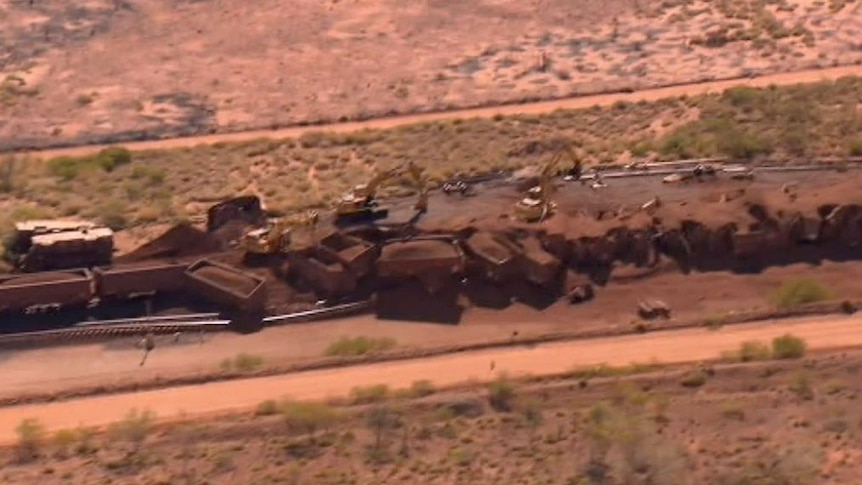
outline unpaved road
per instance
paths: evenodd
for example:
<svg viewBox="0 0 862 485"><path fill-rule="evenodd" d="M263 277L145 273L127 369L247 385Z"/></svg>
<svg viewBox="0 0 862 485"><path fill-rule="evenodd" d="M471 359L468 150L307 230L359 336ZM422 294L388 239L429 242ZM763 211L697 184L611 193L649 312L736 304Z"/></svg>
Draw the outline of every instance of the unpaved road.
<svg viewBox="0 0 862 485"><path fill-rule="evenodd" d="M386 384L393 388L404 388L421 379L428 379L438 386L453 385L470 381L488 381L502 371L514 376L530 374L534 376L558 374L580 367L601 364L618 365L655 360L669 364L714 359L723 351L736 349L741 342L752 340L767 341L781 334L790 333L806 339L812 349L820 349L862 346L862 316L801 319L778 324L770 322L729 327L716 331L698 329L558 343L527 348L521 347L455 354L432 358L356 366L343 368L212 383L207 385L177 387L160 390L77 399L61 402L0 408L0 443L11 443L15 438L14 428L24 418L37 418L50 430L74 427L78 425L103 426L119 420L132 408L149 409L165 420L177 418L184 412L188 416L199 416L252 408L262 401L287 397L295 399L323 399L347 394L353 387Z"/></svg>
<svg viewBox="0 0 862 485"><path fill-rule="evenodd" d="M786 85L838 79L843 76L862 76L862 65L773 74L764 76L688 84L626 93L594 95L531 103L387 117L358 122L335 123L326 125L295 127L273 130L260 130L136 142L122 143L130 150L164 149L190 147L195 145L247 141L264 138L276 139L297 137L309 132L323 131L335 133L353 132L365 129L385 129L411 124L458 118L490 118L495 116L524 114L533 115L548 113L562 109L580 109L595 106L607 106L620 101L634 102L643 101L654 101L670 97L691 96L714 92L720 92L735 86L765 87L771 85ZM58 156L79 156L91 154L106 145L83 146L30 152L31 155L48 158Z"/></svg>

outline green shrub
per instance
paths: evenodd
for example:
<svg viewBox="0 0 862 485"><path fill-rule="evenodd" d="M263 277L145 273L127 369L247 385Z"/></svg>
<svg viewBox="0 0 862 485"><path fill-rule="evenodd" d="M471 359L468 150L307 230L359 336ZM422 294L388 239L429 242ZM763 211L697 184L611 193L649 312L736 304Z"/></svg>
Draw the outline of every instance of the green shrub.
<svg viewBox="0 0 862 485"><path fill-rule="evenodd" d="M807 348L807 344L804 339L788 334L772 339L772 354L775 359L795 359L803 357L805 355Z"/></svg>
<svg viewBox="0 0 862 485"><path fill-rule="evenodd" d="M102 206L99 217L99 222L116 231L124 229L128 227L129 222L127 214L128 208L124 202L116 201L110 201Z"/></svg>
<svg viewBox="0 0 862 485"><path fill-rule="evenodd" d="M862 156L862 139L856 140L851 142L849 146L849 154L852 156Z"/></svg>
<svg viewBox="0 0 862 485"><path fill-rule="evenodd" d="M688 373L682 378L681 383L682 386L690 388L694 388L703 386L706 382L707 378L707 374L701 370L697 370Z"/></svg>
<svg viewBox="0 0 862 485"><path fill-rule="evenodd" d="M328 346L325 352L325 356L359 356L386 351L396 346L396 340L389 338L372 338L362 336L354 338L342 337Z"/></svg>
<svg viewBox="0 0 862 485"><path fill-rule="evenodd" d="M31 461L37 458L45 439L45 428L37 419L29 418L20 422L15 431L18 437L17 450L19 460L23 462Z"/></svg>
<svg viewBox="0 0 862 485"><path fill-rule="evenodd" d="M256 355L241 353L234 358L233 366L240 372L250 372L259 369L263 364L265 360L261 357Z"/></svg>
<svg viewBox="0 0 862 485"><path fill-rule="evenodd" d="M516 392L514 384L507 379L504 375L489 384L489 402L492 408L498 411L511 411Z"/></svg>
<svg viewBox="0 0 862 485"><path fill-rule="evenodd" d="M282 405L282 413L289 432L307 434L313 434L318 430L327 428L336 422L340 416L336 409L322 403L308 402L287 402Z"/></svg>
<svg viewBox="0 0 862 485"><path fill-rule="evenodd" d="M390 394L389 386L382 384L376 385L361 387L354 387L351 391L351 399L354 404L368 404L380 402L388 398Z"/></svg>
<svg viewBox="0 0 862 485"><path fill-rule="evenodd" d="M420 380L413 382L409 390L409 395L412 397L423 397L428 396L434 393L435 389L432 383L428 380Z"/></svg>
<svg viewBox="0 0 862 485"><path fill-rule="evenodd" d="M739 359L743 362L761 361L770 359L772 357L772 353L768 345L762 342L754 341L749 341L747 342L743 342L740 346L739 355Z"/></svg>
<svg viewBox="0 0 862 485"><path fill-rule="evenodd" d="M772 303L781 308L792 308L807 304L819 302L827 300L831 297L831 293L822 285L817 281L805 278L799 278L787 282L783 284L769 295L769 298Z"/></svg>
<svg viewBox="0 0 862 485"><path fill-rule="evenodd" d="M772 148L768 141L753 134L742 132L729 131L718 136L717 149L722 154L739 159L750 159L758 155L771 153Z"/></svg>
<svg viewBox="0 0 862 485"><path fill-rule="evenodd" d="M258 404L255 411L255 415L260 416L268 416L277 414L279 411L279 406L277 402L273 400L267 400Z"/></svg>
<svg viewBox="0 0 862 485"><path fill-rule="evenodd" d="M103 149L94 156L84 157L57 157L47 161L48 173L65 181L76 179L82 172L89 170L98 169L108 173L118 167L132 162L132 153L127 149L122 147L114 146Z"/></svg>

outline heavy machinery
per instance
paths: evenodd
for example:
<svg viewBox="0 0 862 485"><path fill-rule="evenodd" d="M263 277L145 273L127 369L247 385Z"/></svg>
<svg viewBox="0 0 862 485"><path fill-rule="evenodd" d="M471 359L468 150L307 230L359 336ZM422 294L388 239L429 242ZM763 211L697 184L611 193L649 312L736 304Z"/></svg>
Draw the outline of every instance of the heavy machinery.
<svg viewBox="0 0 862 485"><path fill-rule="evenodd" d="M240 243L243 250L248 254L264 255L281 253L287 250L291 242L291 235L294 228L299 227L314 227L318 222L319 216L316 210L284 217L270 221L266 227L254 229L245 233Z"/></svg>
<svg viewBox="0 0 862 485"><path fill-rule="evenodd" d="M539 183L528 191L528 195L515 204L514 212L517 219L527 222L540 222L550 216L555 208L555 204L551 199L554 187L553 176L562 174L556 168L566 154L574 164L570 168L562 172L565 177L576 180L580 178L582 171L582 164L570 148L565 148L555 154L552 158L543 168L539 176Z"/></svg>
<svg viewBox="0 0 862 485"><path fill-rule="evenodd" d="M388 209L379 207L375 198L377 189L380 185L391 177L395 175L396 170L392 169L378 174L374 177L366 184L357 185L349 192L341 197L338 201L336 207L336 218L338 222L349 222L367 220L373 220L384 218L388 215Z"/></svg>
<svg viewBox="0 0 862 485"><path fill-rule="evenodd" d="M411 176L419 192L419 198L414 207L418 211L422 213L427 212L428 200L428 192L421 168L410 161L405 168L397 168L385 171L375 176L372 180L365 184L355 186L352 191L344 195L338 202L336 206L336 222L353 222L382 219L388 216L388 209L379 206L376 199L376 191L378 187L391 178L402 175L406 172Z"/></svg>

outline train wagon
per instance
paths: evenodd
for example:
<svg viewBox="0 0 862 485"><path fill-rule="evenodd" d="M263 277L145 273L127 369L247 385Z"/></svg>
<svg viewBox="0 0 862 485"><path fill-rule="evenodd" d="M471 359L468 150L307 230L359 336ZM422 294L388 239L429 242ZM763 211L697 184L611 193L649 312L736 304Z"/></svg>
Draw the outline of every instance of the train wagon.
<svg viewBox="0 0 862 485"><path fill-rule="evenodd" d="M88 269L78 269L34 274L20 274L0 276L0 312L18 312L36 308L55 308L81 306L87 305L95 296L94 277Z"/></svg>
<svg viewBox="0 0 862 485"><path fill-rule="evenodd" d="M121 299L144 295L163 293L177 292L185 290L186 284L185 271L189 263L167 262L149 262L145 263L106 267L98 267L93 270L98 295L102 298L115 299Z"/></svg>
<svg viewBox="0 0 862 485"><path fill-rule="evenodd" d="M206 259L202 259L192 264L185 270L186 283L190 290L216 304L229 306L234 309L246 312L262 312L265 308L267 301L265 280L255 275L241 271L236 268Z"/></svg>

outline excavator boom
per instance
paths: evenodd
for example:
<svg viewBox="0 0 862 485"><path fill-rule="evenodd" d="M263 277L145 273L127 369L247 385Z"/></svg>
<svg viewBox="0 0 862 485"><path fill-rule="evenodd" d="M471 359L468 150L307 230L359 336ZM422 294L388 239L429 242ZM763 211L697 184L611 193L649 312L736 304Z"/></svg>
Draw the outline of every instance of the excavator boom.
<svg viewBox="0 0 862 485"><path fill-rule="evenodd" d="M525 221L542 221L551 214L554 208L554 204L551 199L555 189L553 181L558 172L556 168L567 154L573 165L565 171L566 175L575 179L581 178L582 163L569 146L558 152L548 161L540 172L538 185L530 190L529 195L515 204L515 216L519 219Z"/></svg>

